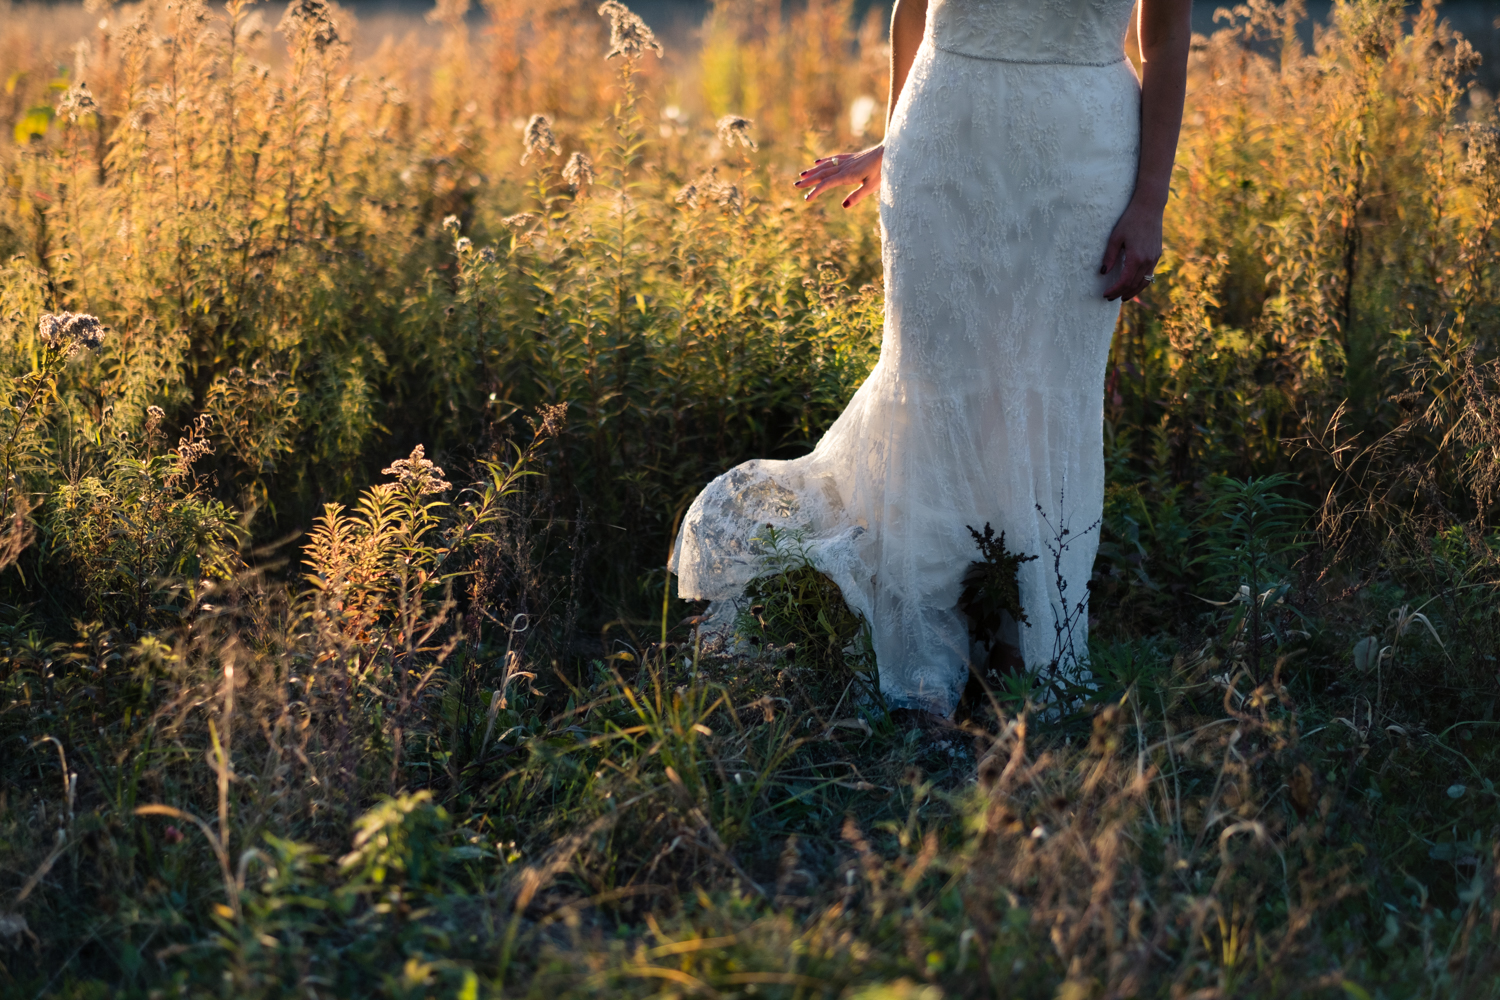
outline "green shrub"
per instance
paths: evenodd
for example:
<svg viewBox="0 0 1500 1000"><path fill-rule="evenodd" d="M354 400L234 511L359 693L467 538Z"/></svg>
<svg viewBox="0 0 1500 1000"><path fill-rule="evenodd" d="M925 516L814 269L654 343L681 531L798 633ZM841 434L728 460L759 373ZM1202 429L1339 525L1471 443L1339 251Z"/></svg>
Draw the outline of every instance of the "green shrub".
<svg viewBox="0 0 1500 1000"><path fill-rule="evenodd" d="M145 459L119 458L100 476L87 476L58 488L43 503L45 539L40 571L57 601L80 604L85 613L114 625L142 631L163 625L184 611L198 582L227 581L243 567L238 548L243 535L233 510L209 495L195 483L184 453Z"/></svg>
<svg viewBox="0 0 1500 1000"><path fill-rule="evenodd" d="M835 688L852 679L860 679L868 694L875 694L874 657L867 625L862 617L846 604L836 584L810 564L800 535L780 531L769 525L756 541L767 548L770 572L752 582L745 591L742 609L735 619L735 635L771 655L803 669L828 675L822 683Z"/></svg>

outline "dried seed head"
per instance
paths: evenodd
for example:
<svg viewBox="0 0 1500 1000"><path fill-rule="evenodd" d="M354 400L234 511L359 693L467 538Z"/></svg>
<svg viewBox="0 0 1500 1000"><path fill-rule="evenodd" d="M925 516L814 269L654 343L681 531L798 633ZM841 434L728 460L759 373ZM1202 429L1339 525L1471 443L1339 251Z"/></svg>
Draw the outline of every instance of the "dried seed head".
<svg viewBox="0 0 1500 1000"><path fill-rule="evenodd" d="M1453 127L1453 130L1464 133L1467 147L1467 157L1461 169L1464 173L1477 178L1490 173L1500 166L1500 129L1490 125L1479 123L1465 123Z"/></svg>
<svg viewBox="0 0 1500 1000"><path fill-rule="evenodd" d="M719 140L726 146L732 146L737 143L754 151L759 148L748 132L754 125L754 121L735 115L726 115L718 120L716 127Z"/></svg>
<svg viewBox="0 0 1500 1000"><path fill-rule="evenodd" d="M699 181L696 180L687 184L676 193L675 200L677 204L685 204L694 209L698 208L700 203L700 196L703 192L699 189Z"/></svg>
<svg viewBox="0 0 1500 1000"><path fill-rule="evenodd" d="M480 250L479 256L482 263L487 264L492 264L496 262L497 256L494 247L486 246Z"/></svg>
<svg viewBox="0 0 1500 1000"><path fill-rule="evenodd" d="M43 314L39 324L39 335L44 344L57 351L65 358L72 356L82 349L98 349L104 338L105 330L98 318L88 314L67 312L58 314Z"/></svg>
<svg viewBox="0 0 1500 1000"><path fill-rule="evenodd" d="M169 0L164 6L166 13L175 15L174 20L179 31L191 25L201 25L206 24L210 16L207 6L202 0Z"/></svg>
<svg viewBox="0 0 1500 1000"><path fill-rule="evenodd" d="M85 83L81 82L67 90L56 108L58 117L65 117L71 123L77 123L82 116L98 113L98 106Z"/></svg>
<svg viewBox="0 0 1500 1000"><path fill-rule="evenodd" d="M192 467L198 460L215 453L209 436L213 422L212 414L204 413L197 416L188 428L187 434L179 439L178 446L169 453L173 458L173 470L168 481L186 479L194 475Z"/></svg>
<svg viewBox="0 0 1500 1000"><path fill-rule="evenodd" d="M455 244L456 251L460 254L466 253L472 249L472 240L467 237L460 237Z"/></svg>
<svg viewBox="0 0 1500 1000"><path fill-rule="evenodd" d="M441 492L452 488L452 484L442 479L445 471L426 458L424 445L418 444L408 458L394 461L391 466L382 470L382 474L393 475L397 478L397 484L418 496Z"/></svg>
<svg viewBox="0 0 1500 1000"><path fill-rule="evenodd" d="M342 40L328 0L292 0L276 29L289 37L295 46L310 45L322 53Z"/></svg>
<svg viewBox="0 0 1500 1000"><path fill-rule="evenodd" d="M156 37L152 27L151 14L143 9L137 9L134 15L127 20L111 36L119 43L122 61L128 65L135 63L147 56Z"/></svg>
<svg viewBox="0 0 1500 1000"><path fill-rule="evenodd" d="M165 413L162 407L153 404L148 406L146 412L145 434L148 438L153 437L157 434L165 418Z"/></svg>
<svg viewBox="0 0 1500 1000"><path fill-rule="evenodd" d="M457 232L461 226L459 218L455 215L450 214L443 219L442 224L442 229Z"/></svg>
<svg viewBox="0 0 1500 1000"><path fill-rule="evenodd" d="M713 202L732 214L739 214L743 209L743 195L737 186L719 178L716 166L711 168L680 190L674 199L679 203L686 204L691 208L697 209L705 199Z"/></svg>
<svg viewBox="0 0 1500 1000"><path fill-rule="evenodd" d="M551 129L552 121L544 115L536 114L531 117L525 128L523 142L525 150L520 161L524 166L533 154L555 155L562 151Z"/></svg>
<svg viewBox="0 0 1500 1000"><path fill-rule="evenodd" d="M605 58L610 59L620 55L632 60L638 58L647 50L654 51L659 59L663 54L663 49L652 31L639 16L617 0L607 0L597 9L600 15L609 19L611 30L610 49Z"/></svg>
<svg viewBox="0 0 1500 1000"><path fill-rule="evenodd" d="M555 405L542 404L537 410L537 414L541 419L540 423L528 416L526 419L537 438L548 439L558 436L565 426L568 405L566 401Z"/></svg>
<svg viewBox="0 0 1500 1000"><path fill-rule="evenodd" d="M575 191L594 182L593 162L585 153L575 151L570 157L562 171L562 176L565 182Z"/></svg>
<svg viewBox="0 0 1500 1000"><path fill-rule="evenodd" d="M743 200L741 192L737 185L725 182L719 185L713 193L714 202L731 214L737 215L743 211Z"/></svg>

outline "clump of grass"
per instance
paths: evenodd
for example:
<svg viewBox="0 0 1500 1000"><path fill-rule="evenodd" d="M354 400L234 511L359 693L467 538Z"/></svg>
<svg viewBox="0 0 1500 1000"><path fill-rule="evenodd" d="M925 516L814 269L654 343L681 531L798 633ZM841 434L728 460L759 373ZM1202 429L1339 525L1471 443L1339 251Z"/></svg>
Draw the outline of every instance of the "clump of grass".
<svg viewBox="0 0 1500 1000"><path fill-rule="evenodd" d="M482 995L1088 996L1495 995L1497 911L1494 518L1496 198L1492 107L1468 99L1472 53L1428 4L1412 19L1375 0L1340 4L1310 50L1296 42L1300 6L1250 3L1196 47L1165 274L1121 322L1105 399L1111 494L1090 601L1093 676L1035 714L1026 682L977 700L952 728L904 729L879 708L864 625L788 537L738 622L750 650L706 643L659 565L677 513L707 479L746 457L801 455L840 410L878 356L879 249L870 212L805 211L779 192L803 156L866 137L885 67L878 15L856 24L849 3L715 5L696 53L666 51L627 7L490 1L481 32L450 2L433 12L437 47L362 49L351 17L313 0L289 8L277 43L247 2L99 9L80 49L48 52L0 29L19 61L0 150L0 372L7 382L0 571L0 982L23 994ZM988 532L966 595L993 650L999 609L1018 617L1014 555Z"/></svg>
<svg viewBox="0 0 1500 1000"><path fill-rule="evenodd" d="M773 660L784 662L812 678L820 694L839 687L845 697L837 697L841 704L857 682L856 701L879 695L874 676L874 657L867 625L862 616L850 608L831 579L811 565L801 536L769 526L754 540L768 551L767 564L769 572L748 585L735 620L735 637L753 646Z"/></svg>

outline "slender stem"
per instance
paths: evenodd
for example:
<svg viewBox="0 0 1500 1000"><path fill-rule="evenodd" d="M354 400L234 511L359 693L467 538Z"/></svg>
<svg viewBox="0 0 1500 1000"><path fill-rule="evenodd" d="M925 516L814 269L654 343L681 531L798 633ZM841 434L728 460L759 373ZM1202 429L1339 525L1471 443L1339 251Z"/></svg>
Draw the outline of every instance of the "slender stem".
<svg viewBox="0 0 1500 1000"><path fill-rule="evenodd" d="M13 471L14 447L27 416L45 386L45 363L43 371L26 402L18 414L15 426L4 448L3 488L4 492L0 494L0 515L9 507L11 498L11 483Z"/></svg>

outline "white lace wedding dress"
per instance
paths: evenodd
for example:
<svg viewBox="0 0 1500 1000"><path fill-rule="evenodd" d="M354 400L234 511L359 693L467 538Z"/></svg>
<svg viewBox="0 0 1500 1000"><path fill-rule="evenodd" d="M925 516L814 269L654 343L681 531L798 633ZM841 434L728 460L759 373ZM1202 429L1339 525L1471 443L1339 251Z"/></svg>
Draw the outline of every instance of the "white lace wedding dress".
<svg viewBox="0 0 1500 1000"><path fill-rule="evenodd" d="M1088 582L1096 553L1103 495L1102 396L1108 349L1120 306L1103 300L1106 278L1098 273L1106 241L1134 189L1139 143L1139 87L1123 46L1133 0L930 0L926 31L887 134L880 198L886 306L880 361L812 453L793 461L748 461L710 482L686 514L671 561L683 597L713 599L722 622L749 582L767 571L766 525L797 533L812 563L831 578L870 627L884 694L890 704L950 714L968 678L971 649L966 619L956 606L962 575L979 553L966 527L1003 529L1007 549L1041 557L1021 566L1019 587L1030 626L1020 628L1018 646L1029 668L1055 667L1076 677L1085 671Z"/></svg>

